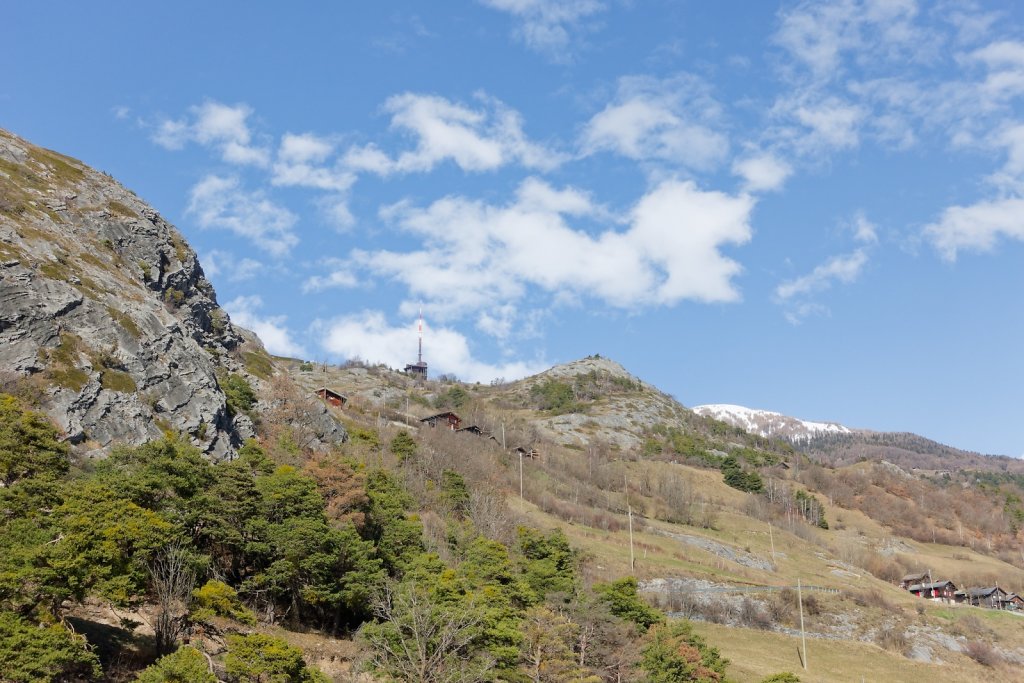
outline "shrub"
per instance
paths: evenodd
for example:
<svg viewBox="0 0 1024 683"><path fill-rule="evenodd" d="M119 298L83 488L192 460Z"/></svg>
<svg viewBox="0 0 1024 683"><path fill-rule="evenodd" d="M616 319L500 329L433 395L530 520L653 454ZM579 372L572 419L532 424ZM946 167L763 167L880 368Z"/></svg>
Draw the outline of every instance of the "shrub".
<svg viewBox="0 0 1024 683"><path fill-rule="evenodd" d="M176 651L163 657L139 674L136 683L217 683L217 677L210 672L206 658L197 649L190 647L182 647Z"/></svg>
<svg viewBox="0 0 1024 683"><path fill-rule="evenodd" d="M718 650L710 646L698 635L693 632L691 623L685 621L677 621L668 625L655 626L649 633L647 643L642 652L641 667L648 673L647 682L652 683L675 683L683 681L694 681L698 683L724 681L728 660L721 657Z"/></svg>
<svg viewBox="0 0 1024 683"><path fill-rule="evenodd" d="M391 441L389 446L392 453L402 462L415 455L417 448L417 444L407 431L401 429Z"/></svg>
<svg viewBox="0 0 1024 683"><path fill-rule="evenodd" d="M799 677L790 672L780 672L782 673L775 674L763 679L760 683L800 683Z"/></svg>
<svg viewBox="0 0 1024 683"><path fill-rule="evenodd" d="M302 650L289 644L282 639L262 634L229 635L227 639L228 651L225 660L225 665L228 675L240 681L255 683L266 681L279 681L293 683L314 683L328 680L319 671L309 669L304 662Z"/></svg>
<svg viewBox="0 0 1024 683"><path fill-rule="evenodd" d="M895 626L887 626L880 629L875 637L875 642L882 648L903 654L908 650L909 643L904 630Z"/></svg>
<svg viewBox="0 0 1024 683"><path fill-rule="evenodd" d="M197 621L208 621L214 616L230 618L248 625L255 625L256 621L255 615L241 603L236 591L231 587L221 581L211 580L193 592L194 603L195 607L192 612L192 618Z"/></svg>
<svg viewBox="0 0 1024 683"><path fill-rule="evenodd" d="M164 292L164 299L167 304L173 308L178 308L184 303L185 295L183 291L175 288L170 288Z"/></svg>
<svg viewBox="0 0 1024 683"><path fill-rule="evenodd" d="M748 472L743 470L734 456L731 455L726 457L722 464L723 480L729 486L745 492L760 492L763 488L763 482L760 476L755 472Z"/></svg>
<svg viewBox="0 0 1024 683"><path fill-rule="evenodd" d="M97 657L88 647L84 639L69 631L60 624L41 628L27 622L11 612L0 612L0 675L4 681L15 683L43 681L58 681L97 677L101 672Z"/></svg>
<svg viewBox="0 0 1024 683"><path fill-rule="evenodd" d="M1001 658L992 646L983 641L969 641L965 647L965 654L978 663L984 666L992 667L1000 663Z"/></svg>
<svg viewBox="0 0 1024 683"><path fill-rule="evenodd" d="M242 412L246 413L252 409L256 402L256 396L252 387L242 375L232 373L222 382L222 389L225 395L228 411L232 415Z"/></svg>
<svg viewBox="0 0 1024 683"><path fill-rule="evenodd" d="M746 626L763 630L769 629L772 625L772 619L769 613L756 602L748 597L744 597L741 603L739 615L739 619L740 623Z"/></svg>
<svg viewBox="0 0 1024 683"><path fill-rule="evenodd" d="M646 604L637 592L637 581L635 577L626 577L610 583L599 583L594 585L593 590L615 616L634 623L645 630L656 624L665 622L665 616L658 610Z"/></svg>
<svg viewBox="0 0 1024 683"><path fill-rule="evenodd" d="M541 384L535 384L531 390L531 394L535 400L538 408L542 410L548 410L556 414L574 412L579 412L581 407L576 401L572 386L560 381L550 379Z"/></svg>

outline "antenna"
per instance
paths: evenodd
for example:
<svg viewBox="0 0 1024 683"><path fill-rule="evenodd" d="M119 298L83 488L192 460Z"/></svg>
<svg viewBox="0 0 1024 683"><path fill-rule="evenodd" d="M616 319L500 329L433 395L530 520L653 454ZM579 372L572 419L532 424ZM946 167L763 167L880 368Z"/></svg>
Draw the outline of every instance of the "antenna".
<svg viewBox="0 0 1024 683"><path fill-rule="evenodd" d="M423 330L423 321L422 304L419 309L418 340L418 364L422 364L422 352Z"/></svg>

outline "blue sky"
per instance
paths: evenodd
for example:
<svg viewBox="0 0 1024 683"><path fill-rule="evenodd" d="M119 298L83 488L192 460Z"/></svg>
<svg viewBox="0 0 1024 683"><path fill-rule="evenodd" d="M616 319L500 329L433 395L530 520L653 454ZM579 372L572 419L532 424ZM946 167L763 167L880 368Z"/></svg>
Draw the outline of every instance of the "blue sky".
<svg viewBox="0 0 1024 683"><path fill-rule="evenodd" d="M464 2L300 3L15 3L7 7L5 40L0 45L0 126L107 171L155 206L187 235L233 319L256 330L273 352L336 361L354 357L400 366L415 359L416 312L422 305L427 321L425 354L432 371L472 381L511 379L596 352L611 357L687 404L734 403L865 428L913 431L962 448L1013 455L1024 454L1024 303L1024 18L1018 4L884 0L798 3L577 0L468 0Z"/></svg>

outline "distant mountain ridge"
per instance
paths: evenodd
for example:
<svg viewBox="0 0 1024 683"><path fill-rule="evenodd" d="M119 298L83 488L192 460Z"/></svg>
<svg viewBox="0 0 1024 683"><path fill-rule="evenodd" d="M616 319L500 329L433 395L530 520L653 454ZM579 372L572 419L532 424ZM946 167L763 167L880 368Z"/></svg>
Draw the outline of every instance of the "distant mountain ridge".
<svg viewBox="0 0 1024 683"><path fill-rule="evenodd" d="M784 438L794 442L808 441L819 436L831 434L851 434L855 431L839 423L809 421L766 410L754 409L732 404L709 404L693 407L692 411L700 415L713 418L742 429L750 433L765 437Z"/></svg>
<svg viewBox="0 0 1024 683"><path fill-rule="evenodd" d="M728 404L708 404L694 407L690 410L699 415L712 418L759 436L785 439L807 454L834 465L847 464L864 460L885 461L898 465L907 471L941 472L949 470L969 469L983 471L1024 472L1024 461L1002 455L988 455L949 446L910 432L882 432L866 429L853 429L834 422L809 421L776 412Z"/></svg>

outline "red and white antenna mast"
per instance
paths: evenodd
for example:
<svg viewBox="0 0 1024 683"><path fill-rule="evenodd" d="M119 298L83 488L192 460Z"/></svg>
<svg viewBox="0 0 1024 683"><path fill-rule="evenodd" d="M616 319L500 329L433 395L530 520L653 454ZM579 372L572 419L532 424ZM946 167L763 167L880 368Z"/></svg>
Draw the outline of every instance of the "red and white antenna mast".
<svg viewBox="0 0 1024 683"><path fill-rule="evenodd" d="M423 321L422 304L419 309L418 338L418 364L422 366L422 352L423 330Z"/></svg>

